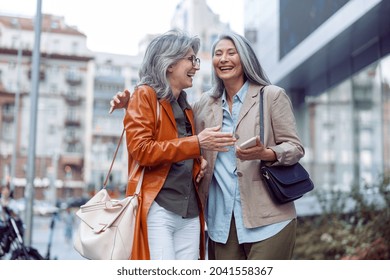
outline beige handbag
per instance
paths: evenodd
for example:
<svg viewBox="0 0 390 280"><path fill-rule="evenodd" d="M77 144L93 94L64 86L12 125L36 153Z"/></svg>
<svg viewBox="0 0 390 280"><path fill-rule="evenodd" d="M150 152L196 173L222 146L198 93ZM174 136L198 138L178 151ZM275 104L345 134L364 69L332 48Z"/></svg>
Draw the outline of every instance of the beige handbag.
<svg viewBox="0 0 390 280"><path fill-rule="evenodd" d="M143 167L137 186L135 194L120 200L111 199L106 189L106 185L118 150L124 134L124 129L120 139L102 189L97 193L84 205L75 213L80 219L80 224L74 240L74 247L84 258L95 260L122 260L129 259L132 251L133 240L136 216L138 207L138 197L142 183L144 170ZM128 178L130 178L138 171L138 164Z"/></svg>

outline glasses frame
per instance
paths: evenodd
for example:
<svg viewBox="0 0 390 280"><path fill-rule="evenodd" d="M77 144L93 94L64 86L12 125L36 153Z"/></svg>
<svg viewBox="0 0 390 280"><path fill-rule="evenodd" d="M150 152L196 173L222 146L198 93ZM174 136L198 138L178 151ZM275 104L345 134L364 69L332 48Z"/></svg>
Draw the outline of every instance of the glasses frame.
<svg viewBox="0 0 390 280"><path fill-rule="evenodd" d="M197 66L200 67L200 62L201 64L200 58L199 58L194 55L192 55L186 58L191 61L194 68L195 67Z"/></svg>

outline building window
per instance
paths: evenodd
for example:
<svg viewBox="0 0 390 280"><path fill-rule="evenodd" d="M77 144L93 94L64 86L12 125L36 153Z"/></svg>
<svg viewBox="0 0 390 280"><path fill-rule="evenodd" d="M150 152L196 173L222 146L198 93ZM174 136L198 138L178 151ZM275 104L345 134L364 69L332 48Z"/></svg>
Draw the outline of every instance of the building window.
<svg viewBox="0 0 390 280"><path fill-rule="evenodd" d="M319 187L328 188L338 188L342 190L349 190L353 186L362 186L378 183L374 181L390 171L390 75L386 69L390 69L390 55L380 61L376 62L350 77L343 82L315 97L306 98L305 103L307 107L305 111L307 124L302 127L304 132L302 133L305 144L305 148L308 152L311 170L310 172Z"/></svg>
<svg viewBox="0 0 390 280"><path fill-rule="evenodd" d="M15 49L17 48L17 44L19 40L19 36L13 36L11 39L11 48Z"/></svg>
<svg viewBox="0 0 390 280"><path fill-rule="evenodd" d="M73 42L72 45L72 52L73 54L77 54L79 50L79 46L78 42Z"/></svg>
<svg viewBox="0 0 390 280"><path fill-rule="evenodd" d="M50 87L50 91L52 94L56 94L58 90L57 85L58 84L51 84Z"/></svg>
<svg viewBox="0 0 390 280"><path fill-rule="evenodd" d="M51 29L58 29L59 25L58 26L58 22L54 21L52 21L51 24Z"/></svg>
<svg viewBox="0 0 390 280"><path fill-rule="evenodd" d="M14 112L14 107L15 107L13 103L7 103L3 105L3 115L8 116L13 116Z"/></svg>
<svg viewBox="0 0 390 280"><path fill-rule="evenodd" d="M76 144L72 143L71 143L69 144L68 144L67 148L67 152L70 153L75 153L76 151Z"/></svg>
<svg viewBox="0 0 390 280"><path fill-rule="evenodd" d="M257 30L255 29L246 29L245 32L245 36L252 44L256 44L257 42Z"/></svg>
<svg viewBox="0 0 390 280"><path fill-rule="evenodd" d="M16 68L16 62L14 60L10 60L8 66L9 69L11 70Z"/></svg>
<svg viewBox="0 0 390 280"><path fill-rule="evenodd" d="M1 138L8 141L12 141L14 137L13 136L13 123L11 122L3 122L1 127L2 129Z"/></svg>
<svg viewBox="0 0 390 280"><path fill-rule="evenodd" d="M279 20L280 24L280 59L288 53L308 36L350 0L335 0L331 1L319 0L300 0L298 6L296 0L280 0L280 16Z"/></svg>

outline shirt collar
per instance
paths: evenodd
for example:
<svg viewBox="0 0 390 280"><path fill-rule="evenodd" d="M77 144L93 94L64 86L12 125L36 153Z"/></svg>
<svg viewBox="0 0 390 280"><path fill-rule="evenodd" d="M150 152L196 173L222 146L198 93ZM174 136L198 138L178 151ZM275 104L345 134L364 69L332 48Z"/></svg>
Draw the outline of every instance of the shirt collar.
<svg viewBox="0 0 390 280"><path fill-rule="evenodd" d="M187 100L187 95L185 91L181 91L181 92L177 100L177 101L179 105L182 109L184 111L185 109L189 109L191 108Z"/></svg>
<svg viewBox="0 0 390 280"><path fill-rule="evenodd" d="M247 92L248 91L249 83L250 82L246 81L238 92L237 92L235 96L237 96L238 99L242 104L244 100ZM222 104L224 105L226 102L226 90L224 89L222 97Z"/></svg>

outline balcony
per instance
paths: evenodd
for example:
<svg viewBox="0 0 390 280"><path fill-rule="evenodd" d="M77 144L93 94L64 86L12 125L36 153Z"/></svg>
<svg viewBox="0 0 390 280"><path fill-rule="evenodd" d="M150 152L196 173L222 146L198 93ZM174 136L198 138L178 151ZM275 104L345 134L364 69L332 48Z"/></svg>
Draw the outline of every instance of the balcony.
<svg viewBox="0 0 390 280"><path fill-rule="evenodd" d="M4 113L3 111L2 117L2 121L5 122L13 122L14 120L14 116L13 112L9 112L5 111Z"/></svg>
<svg viewBox="0 0 390 280"><path fill-rule="evenodd" d="M73 116L69 116L65 118L65 126L80 126L81 124L81 122L79 118Z"/></svg>
<svg viewBox="0 0 390 280"><path fill-rule="evenodd" d="M65 137L65 141L69 144L75 144L80 142L80 140L77 136L73 135L66 135Z"/></svg>
<svg viewBox="0 0 390 280"><path fill-rule="evenodd" d="M81 75L77 74L73 72L68 72L66 75L65 79L68 84L72 86L78 86L82 84L82 79Z"/></svg>
<svg viewBox="0 0 390 280"><path fill-rule="evenodd" d="M39 75L40 81L44 81L45 79L45 71L41 69ZM31 81L32 76L32 72L31 68L28 72L28 77Z"/></svg>
<svg viewBox="0 0 390 280"><path fill-rule="evenodd" d="M62 96L64 96L65 100L68 104L73 106L78 105L81 103L82 99L82 97L80 95L72 93L66 93Z"/></svg>

